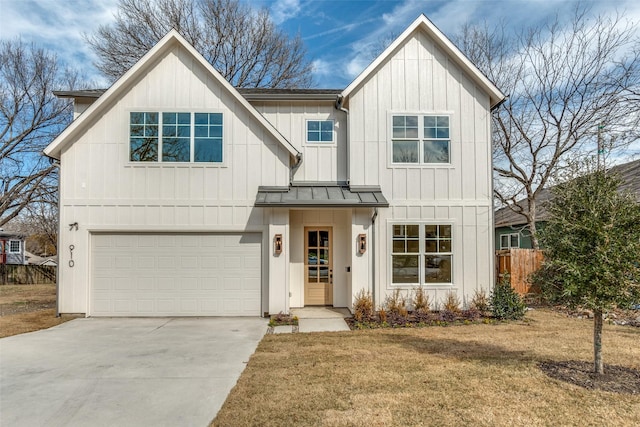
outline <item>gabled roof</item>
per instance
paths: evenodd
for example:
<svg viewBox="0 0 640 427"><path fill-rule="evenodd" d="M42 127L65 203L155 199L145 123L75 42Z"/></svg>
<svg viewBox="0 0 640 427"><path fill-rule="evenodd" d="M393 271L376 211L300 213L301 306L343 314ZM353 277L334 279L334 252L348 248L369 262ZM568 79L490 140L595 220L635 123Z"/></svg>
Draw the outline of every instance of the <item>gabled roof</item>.
<svg viewBox="0 0 640 427"><path fill-rule="evenodd" d="M205 58L174 29L172 29L132 67L111 86L101 97L97 90L92 96L100 96L89 108L74 121L56 138L45 148L44 152L47 156L59 159L62 150L76 135L87 127L93 117L103 111L110 105L111 100L120 97L127 89L127 83L143 75L151 67L155 60L163 55L177 43L190 53L194 59L202 65L218 83L226 89L249 113L256 120L294 157L301 153L268 121L218 72L207 62ZM68 92L69 96L76 92ZM75 94L79 95L82 91Z"/></svg>
<svg viewBox="0 0 640 427"><path fill-rule="evenodd" d="M624 191L629 192L635 195L640 204L640 159L626 163L611 167L607 172L616 174L621 181L618 191ZM496 211L494 217L494 221L495 227L520 226L524 225L526 221L525 218L508 207L503 207ZM548 212L545 205L554 197L550 188L545 188L538 195L536 207L536 218L540 221L545 221L548 217ZM522 199L515 203L518 205L526 208L527 204L527 199Z"/></svg>
<svg viewBox="0 0 640 427"><path fill-rule="evenodd" d="M417 29L423 31L433 39L441 49L453 59L473 80L480 87L490 96L490 102L491 108L495 108L505 99L505 95L451 42L423 13L361 73L356 78L342 93L342 96L346 98L373 74L381 64L385 63L399 46L403 44Z"/></svg>

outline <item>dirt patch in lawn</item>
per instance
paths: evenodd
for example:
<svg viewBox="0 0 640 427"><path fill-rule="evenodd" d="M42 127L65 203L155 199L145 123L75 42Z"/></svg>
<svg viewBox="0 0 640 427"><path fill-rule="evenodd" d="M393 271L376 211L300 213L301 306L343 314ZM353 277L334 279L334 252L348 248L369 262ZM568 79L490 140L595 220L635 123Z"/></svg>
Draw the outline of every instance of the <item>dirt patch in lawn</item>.
<svg viewBox="0 0 640 427"><path fill-rule="evenodd" d="M56 285L51 283L46 285L0 285L0 338L43 329L58 325L76 317L73 316L56 317Z"/></svg>
<svg viewBox="0 0 640 427"><path fill-rule="evenodd" d="M636 395L640 395L640 371L621 366L605 365L603 375L595 374L593 363L581 361L549 361L539 363L540 369L547 375L552 378L579 386L588 389L595 389L610 392Z"/></svg>

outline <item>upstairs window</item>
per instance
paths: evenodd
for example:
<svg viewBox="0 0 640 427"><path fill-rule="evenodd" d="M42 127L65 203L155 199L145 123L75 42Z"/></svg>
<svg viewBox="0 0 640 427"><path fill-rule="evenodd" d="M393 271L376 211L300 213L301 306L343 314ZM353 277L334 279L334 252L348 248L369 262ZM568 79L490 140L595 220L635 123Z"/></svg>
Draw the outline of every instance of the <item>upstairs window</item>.
<svg viewBox="0 0 640 427"><path fill-rule="evenodd" d="M450 164L450 138L449 117L440 115L393 115L392 120L392 163L403 164Z"/></svg>
<svg viewBox="0 0 640 427"><path fill-rule="evenodd" d="M219 163L223 162L223 113L160 112L130 112L130 162L198 162Z"/></svg>
<svg viewBox="0 0 640 427"><path fill-rule="evenodd" d="M307 143L334 143L334 120L307 120Z"/></svg>

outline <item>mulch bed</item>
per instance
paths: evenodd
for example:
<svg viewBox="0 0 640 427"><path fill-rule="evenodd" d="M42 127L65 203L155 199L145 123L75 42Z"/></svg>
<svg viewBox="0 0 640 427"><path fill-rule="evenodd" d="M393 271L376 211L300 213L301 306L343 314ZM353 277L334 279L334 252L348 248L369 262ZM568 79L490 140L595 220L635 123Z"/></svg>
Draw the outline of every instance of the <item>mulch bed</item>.
<svg viewBox="0 0 640 427"><path fill-rule="evenodd" d="M575 361L550 361L546 362L541 362L538 366L546 375L557 380L567 382L583 388L617 393L635 395L640 395L640 371L625 367L612 365L604 365L604 373L599 375L593 372L594 369L593 362Z"/></svg>

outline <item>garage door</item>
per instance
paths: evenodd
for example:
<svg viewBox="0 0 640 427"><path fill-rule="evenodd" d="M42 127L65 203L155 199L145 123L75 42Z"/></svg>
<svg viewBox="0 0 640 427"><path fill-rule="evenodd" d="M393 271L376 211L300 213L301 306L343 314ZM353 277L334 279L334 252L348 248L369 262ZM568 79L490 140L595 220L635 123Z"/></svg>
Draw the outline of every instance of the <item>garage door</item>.
<svg viewBox="0 0 640 427"><path fill-rule="evenodd" d="M261 314L261 235L257 233L236 234L93 234L91 239L92 277L90 295L90 316L257 316Z"/></svg>

